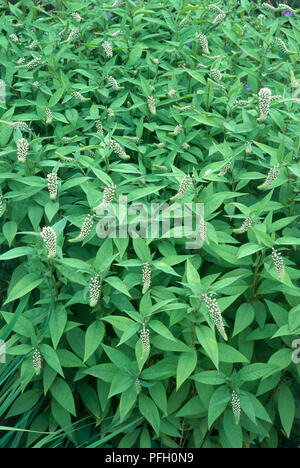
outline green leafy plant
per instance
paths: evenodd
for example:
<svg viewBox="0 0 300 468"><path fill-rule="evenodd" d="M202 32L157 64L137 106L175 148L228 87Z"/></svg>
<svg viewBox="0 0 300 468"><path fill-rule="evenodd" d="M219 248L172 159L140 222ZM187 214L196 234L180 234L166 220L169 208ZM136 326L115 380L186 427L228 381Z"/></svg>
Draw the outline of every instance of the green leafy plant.
<svg viewBox="0 0 300 468"><path fill-rule="evenodd" d="M0 242L1 342L6 361L0 363L0 447L227 448L262 448L297 447L300 429L299 396L300 368L293 345L300 335L300 283L299 180L300 12L296 5L230 0L225 2L174 0L83 2L22 0L18 2L3 1L0 7L0 192ZM203 246L190 251L172 224L168 236L99 236L100 210L116 205L125 196L129 203L142 203L150 210L154 203L204 204L204 216L200 228Z"/></svg>

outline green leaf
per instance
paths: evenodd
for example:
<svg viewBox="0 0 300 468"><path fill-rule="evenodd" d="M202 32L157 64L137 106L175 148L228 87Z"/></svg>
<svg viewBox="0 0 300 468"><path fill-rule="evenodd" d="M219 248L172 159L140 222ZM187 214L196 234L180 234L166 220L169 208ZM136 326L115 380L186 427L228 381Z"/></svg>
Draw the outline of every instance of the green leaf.
<svg viewBox="0 0 300 468"><path fill-rule="evenodd" d="M36 288L44 281L44 277L41 276L34 273L31 273L21 278L14 286L11 290L9 295L7 299L4 304L5 305L11 302L24 296L28 293Z"/></svg>
<svg viewBox="0 0 300 468"><path fill-rule="evenodd" d="M56 349L64 331L67 321L67 312L65 308L61 305L55 305L51 311L50 314L49 325L50 333L53 345L55 349Z"/></svg>
<svg viewBox="0 0 300 468"><path fill-rule="evenodd" d="M17 226L16 222L12 221L11 221L4 224L2 230L4 236L7 240L10 247L11 245L17 232L18 227Z"/></svg>
<svg viewBox="0 0 300 468"><path fill-rule="evenodd" d="M42 343L39 348L41 353L43 357L50 367L63 377L65 377L64 376L58 356L56 352L52 347L45 343Z"/></svg>
<svg viewBox="0 0 300 468"><path fill-rule="evenodd" d="M223 386L217 388L210 399L208 413L208 426L210 429L212 425L221 414L223 413L231 399L231 395L229 391L228 387L223 385Z"/></svg>
<svg viewBox="0 0 300 468"><path fill-rule="evenodd" d="M32 409L39 400L42 394L42 392L38 389L32 389L34 390L29 390L17 397L6 416L6 418L8 418L21 414L23 414Z"/></svg>
<svg viewBox="0 0 300 468"><path fill-rule="evenodd" d="M199 343L204 349L208 356L212 361L217 369L219 368L219 353L218 344L216 340L215 334L211 329L206 326L201 325L196 327L196 333Z"/></svg>
<svg viewBox="0 0 300 468"><path fill-rule="evenodd" d="M50 391L54 399L67 411L73 415L76 416L75 404L73 394L69 386L66 381L58 377L56 378L51 387L50 386Z"/></svg>
<svg viewBox="0 0 300 468"><path fill-rule="evenodd" d="M99 320L97 320L91 324L87 329L85 336L85 343L84 362L86 362L89 358L95 351L98 347L102 341L105 334L105 328L104 323Z"/></svg>
<svg viewBox="0 0 300 468"><path fill-rule="evenodd" d="M236 314L234 326L233 337L237 335L247 328L253 321L255 317L255 312L254 308L251 304L247 303L240 305Z"/></svg>
<svg viewBox="0 0 300 468"><path fill-rule="evenodd" d="M177 392L180 387L192 373L194 370L196 366L197 362L197 353L195 349L191 349L191 352L187 353L182 353L179 358L177 367L176 380L176 386Z"/></svg>
<svg viewBox="0 0 300 468"><path fill-rule="evenodd" d="M231 446L231 448L243 448L243 432L240 425L236 424L234 416L232 410L228 410L224 412L223 421L223 425L224 431L229 442Z"/></svg>
<svg viewBox="0 0 300 468"><path fill-rule="evenodd" d="M160 335L169 340L177 342L176 341L176 339L166 326L161 322L160 322L157 320L151 320L149 323L150 328Z"/></svg>
<svg viewBox="0 0 300 468"><path fill-rule="evenodd" d="M160 418L158 410L152 399L147 396L143 394L140 394L139 399L139 410L140 412L150 424L153 428L157 436L159 435L160 423Z"/></svg>
<svg viewBox="0 0 300 468"><path fill-rule="evenodd" d="M289 438L291 433L291 429L292 429L296 413L296 409L295 400L293 395L289 387L283 382L279 386L278 403L278 409L281 422L284 430L286 434L287 438Z"/></svg>

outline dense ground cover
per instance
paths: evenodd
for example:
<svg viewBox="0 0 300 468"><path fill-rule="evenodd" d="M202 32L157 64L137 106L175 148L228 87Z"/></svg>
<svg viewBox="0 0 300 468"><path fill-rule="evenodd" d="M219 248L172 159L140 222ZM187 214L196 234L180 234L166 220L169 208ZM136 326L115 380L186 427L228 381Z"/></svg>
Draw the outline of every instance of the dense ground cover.
<svg viewBox="0 0 300 468"><path fill-rule="evenodd" d="M180 448L298 447L300 431L299 389L300 373L300 342L299 206L300 12L278 2L227 1L223 2L175 0L161 1L66 1L3 1L0 10L0 213L0 293L1 297L0 328L1 347L0 386L0 447L155 447ZM186 238L175 237L173 227L169 236L99 238L95 229L101 217L95 209L100 204L110 207L126 195L129 203L193 203L204 203L204 222L200 223L202 248L186 249Z"/></svg>

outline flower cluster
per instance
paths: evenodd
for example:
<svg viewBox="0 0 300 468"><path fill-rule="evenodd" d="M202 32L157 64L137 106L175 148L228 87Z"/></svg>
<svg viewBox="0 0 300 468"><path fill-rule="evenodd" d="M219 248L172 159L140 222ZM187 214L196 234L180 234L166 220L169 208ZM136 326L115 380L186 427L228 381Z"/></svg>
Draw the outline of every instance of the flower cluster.
<svg viewBox="0 0 300 468"><path fill-rule="evenodd" d="M291 7L289 5L280 3L278 6L279 11L280 10L283 10L284 13L287 12L294 14L297 12ZM286 15L289 16L291 15Z"/></svg>
<svg viewBox="0 0 300 468"><path fill-rule="evenodd" d="M107 143L108 143L108 145L113 151L115 153L122 159L125 160L127 160L131 157L130 156L126 154L126 153L122 148L119 143L112 139L109 139Z"/></svg>
<svg viewBox="0 0 300 468"><path fill-rule="evenodd" d="M57 239L56 234L53 228L51 227L44 227L41 232L41 236L44 242L48 252L48 257L51 258L56 256L56 247Z"/></svg>
<svg viewBox="0 0 300 468"><path fill-rule="evenodd" d="M201 219L199 223L198 229L199 235L201 241L205 241L207 234L207 229L206 224L204 220L205 219Z"/></svg>
<svg viewBox="0 0 300 468"><path fill-rule="evenodd" d="M178 124L175 128L173 134L175 136L179 135L181 133L182 129L182 125L180 124Z"/></svg>
<svg viewBox="0 0 300 468"><path fill-rule="evenodd" d="M174 97L175 93L176 95L176 90L175 89L171 89L168 93L168 97L170 98Z"/></svg>
<svg viewBox="0 0 300 468"><path fill-rule="evenodd" d="M210 316L223 339L227 341L227 335L225 330L222 316L220 308L216 299L214 298L213 298L212 294L208 295L206 293L202 295L204 301L208 309Z"/></svg>
<svg viewBox="0 0 300 468"><path fill-rule="evenodd" d="M100 120L96 120L95 123L97 131L97 133L103 136L104 135L102 122Z"/></svg>
<svg viewBox="0 0 300 468"><path fill-rule="evenodd" d="M33 350L32 362L34 371L36 375L39 375L41 371L42 365L42 357L40 352L38 348L33 348L34 352Z"/></svg>
<svg viewBox="0 0 300 468"><path fill-rule="evenodd" d="M107 41L104 41L102 44L102 46L105 52L107 57L109 58L113 57L113 53L111 43Z"/></svg>
<svg viewBox="0 0 300 468"><path fill-rule="evenodd" d="M39 44L39 41L35 40L27 47L31 50L32 50L36 48Z"/></svg>
<svg viewBox="0 0 300 468"><path fill-rule="evenodd" d="M17 41L18 43L18 38L16 34L10 34L10 36L9 36L12 41L16 43Z"/></svg>
<svg viewBox="0 0 300 468"><path fill-rule="evenodd" d="M219 13L213 21L213 24L216 25L220 24L226 17L227 16L223 13L220 13L220 15Z"/></svg>
<svg viewBox="0 0 300 468"><path fill-rule="evenodd" d="M57 173L52 172L47 175L48 186L48 190L50 195L50 199L53 200L55 200L57 196L58 184L57 177Z"/></svg>
<svg viewBox="0 0 300 468"><path fill-rule="evenodd" d="M211 71L211 75L214 80L222 80L222 72L221 74L220 70L216 69L212 69Z"/></svg>
<svg viewBox="0 0 300 468"><path fill-rule="evenodd" d="M231 404L233 413L235 418L236 424L239 424L241 413L241 407L240 400L235 390L233 390L232 395Z"/></svg>
<svg viewBox="0 0 300 468"><path fill-rule="evenodd" d="M266 2L265 1L262 5L262 6L270 11L275 12L277 11L277 8L273 7L273 6Z"/></svg>
<svg viewBox="0 0 300 468"><path fill-rule="evenodd" d="M91 231L93 224L93 220L95 215L88 215L85 219L82 225L81 230L79 234L76 238L69 240L69 242L80 242L84 240L89 234Z"/></svg>
<svg viewBox="0 0 300 468"><path fill-rule="evenodd" d="M226 175L230 168L232 163L232 159L230 158L222 167L218 175L218 176L222 176Z"/></svg>
<svg viewBox="0 0 300 468"><path fill-rule="evenodd" d="M77 12L72 12L70 16L77 22L80 23L82 19L79 13Z"/></svg>
<svg viewBox="0 0 300 468"><path fill-rule="evenodd" d="M149 329L146 329L145 327L145 323L143 323L142 328L140 333L140 337L142 344L143 355L147 353L150 349L150 340Z"/></svg>
<svg viewBox="0 0 300 468"><path fill-rule="evenodd" d="M247 232L249 228L253 224L254 218L252 217L247 217L244 221L242 225L239 229L234 230L234 232L236 232L240 234Z"/></svg>
<svg viewBox="0 0 300 468"><path fill-rule="evenodd" d="M84 102L89 100L89 98L85 98L82 94L76 91L74 91L73 93L72 91L72 96L81 102Z"/></svg>
<svg viewBox="0 0 300 468"><path fill-rule="evenodd" d="M99 211L97 210L103 209L110 205L110 204L113 200L114 199L117 187L118 186L113 184L105 188L103 194L103 198L102 203L95 208L94 207L94 211Z"/></svg>
<svg viewBox="0 0 300 468"><path fill-rule="evenodd" d="M153 96L149 96L147 100L148 104L148 106L150 113L155 115L156 113L156 107L155 98Z"/></svg>
<svg viewBox="0 0 300 468"><path fill-rule="evenodd" d="M193 183L193 174L192 176L188 175L185 175L180 185L179 189L177 193L174 197L171 198L171 200L177 199L181 199L189 189Z"/></svg>
<svg viewBox="0 0 300 468"><path fill-rule="evenodd" d="M282 255L281 253L272 248L272 257L277 273L280 280L284 279L283 278L285 269L283 260Z"/></svg>
<svg viewBox="0 0 300 468"><path fill-rule="evenodd" d="M203 50L206 54L210 54L209 53L208 43L206 35L202 34L199 34L198 38L201 46Z"/></svg>
<svg viewBox="0 0 300 468"><path fill-rule="evenodd" d="M277 179L280 173L280 165L278 164L272 168L271 169L268 173L268 174L264 183L258 187L258 189L263 190L268 189L271 184Z"/></svg>
<svg viewBox="0 0 300 468"><path fill-rule="evenodd" d="M223 14L223 12L220 7L214 4L212 4L207 7L208 12L209 11L211 11L218 14Z"/></svg>
<svg viewBox="0 0 300 468"><path fill-rule="evenodd" d="M70 33L67 39L67 42L70 42L74 40L80 32L80 29L76 27L77 28L73 28Z"/></svg>
<svg viewBox="0 0 300 468"><path fill-rule="evenodd" d="M8 125L13 128L21 128L19 129L30 131L30 129L28 125L24 122L18 121L14 122L7 122L7 126Z"/></svg>
<svg viewBox="0 0 300 468"><path fill-rule="evenodd" d="M152 273L151 268L149 263L145 262L142 267L142 272L143 290L143 294L145 294L148 290L150 288L151 282Z"/></svg>
<svg viewBox="0 0 300 468"><path fill-rule="evenodd" d="M53 119L53 115L51 110L49 110L51 109L47 107L45 110L46 118L46 124L50 124L51 123Z"/></svg>
<svg viewBox="0 0 300 468"><path fill-rule="evenodd" d="M89 285L90 307L95 307L99 300L101 292L101 280L98 274L96 274L91 280L90 284Z"/></svg>
<svg viewBox="0 0 300 468"><path fill-rule="evenodd" d="M270 89L268 88L262 88L259 92L258 97L260 114L259 121L264 121L267 117L269 112L272 94Z"/></svg>
<svg viewBox="0 0 300 468"><path fill-rule="evenodd" d="M0 198L0 217L2 216L3 212L3 196L1 193Z"/></svg>
<svg viewBox="0 0 300 468"><path fill-rule="evenodd" d="M113 76L109 75L105 77L114 90L118 90L120 89L119 85L117 81Z"/></svg>
<svg viewBox="0 0 300 468"><path fill-rule="evenodd" d="M41 64L41 58L37 58L39 57L33 59L25 65L26 69L31 70L35 67Z"/></svg>
<svg viewBox="0 0 300 468"><path fill-rule="evenodd" d="M290 53L290 52L285 43L282 39L278 38L275 38L275 42L276 42L279 48L283 55L289 55Z"/></svg>
<svg viewBox="0 0 300 468"><path fill-rule="evenodd" d="M24 161L25 163L26 159L29 147L29 144L27 140L23 138L20 138L17 143L17 155L18 161L23 163Z"/></svg>
<svg viewBox="0 0 300 468"><path fill-rule="evenodd" d="M138 395L141 391L141 384L139 379L138 377L135 381L135 389Z"/></svg>

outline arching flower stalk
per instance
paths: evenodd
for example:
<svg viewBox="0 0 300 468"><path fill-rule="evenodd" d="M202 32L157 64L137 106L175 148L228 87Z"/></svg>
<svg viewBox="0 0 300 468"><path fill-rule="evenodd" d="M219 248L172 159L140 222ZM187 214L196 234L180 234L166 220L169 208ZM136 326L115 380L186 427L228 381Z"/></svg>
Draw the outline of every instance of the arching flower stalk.
<svg viewBox="0 0 300 468"><path fill-rule="evenodd" d="M3 197L2 193L0 196L0 218L4 212Z"/></svg>
<svg viewBox="0 0 300 468"><path fill-rule="evenodd" d="M227 16L223 13L220 13L220 15L219 13L213 21L213 24L216 25L220 24L226 17Z"/></svg>
<svg viewBox="0 0 300 468"><path fill-rule="evenodd" d="M113 184L106 187L105 188L103 194L103 198L102 203L95 208L94 207L94 211L98 211L104 209L108 207L114 199L117 187L118 186Z"/></svg>
<svg viewBox="0 0 300 468"><path fill-rule="evenodd" d="M150 349L150 338L149 329L146 329L145 327L145 323L143 323L142 328L140 332L140 337L142 344L142 354L144 355L148 353Z"/></svg>
<svg viewBox="0 0 300 468"><path fill-rule="evenodd" d="M31 70L35 67L41 64L41 58L37 58L39 57L33 59L25 65L24 66L26 69Z"/></svg>
<svg viewBox="0 0 300 468"><path fill-rule="evenodd" d="M149 96L147 99L148 105L149 110L151 114L155 115L156 113L156 107L155 98L153 96Z"/></svg>
<svg viewBox="0 0 300 468"><path fill-rule="evenodd" d="M273 6L266 2L265 1L262 5L264 8L274 13L275 12L277 11L277 8L273 7Z"/></svg>
<svg viewBox="0 0 300 468"><path fill-rule="evenodd" d="M86 98L80 93L76 91L75 91L73 92L72 93L72 97L73 97L81 102L85 102L90 100L90 98Z"/></svg>
<svg viewBox="0 0 300 468"><path fill-rule="evenodd" d="M104 135L102 122L100 120L96 120L95 123L97 131L97 133L103 136Z"/></svg>
<svg viewBox="0 0 300 468"><path fill-rule="evenodd" d="M218 14L224 14L223 10L218 6L214 4L212 4L207 7L208 12L209 11L211 11Z"/></svg>
<svg viewBox="0 0 300 468"><path fill-rule="evenodd" d="M151 267L149 263L148 262L144 262L142 266L142 274L143 288L142 293L145 294L149 289L151 285L152 273Z"/></svg>
<svg viewBox="0 0 300 468"><path fill-rule="evenodd" d="M22 130L31 131L29 126L24 122L18 121L14 121L16 122L2 122L0 123L5 123L9 126L15 129L16 128L18 128Z"/></svg>
<svg viewBox="0 0 300 468"><path fill-rule="evenodd" d="M249 228L250 227L252 226L254 219L254 217L247 217L244 221L242 225L239 229L234 229L234 232L241 234L247 232Z"/></svg>
<svg viewBox="0 0 300 468"><path fill-rule="evenodd" d="M272 257L278 276L281 282L283 279L285 270L282 254L273 248L272 249Z"/></svg>
<svg viewBox="0 0 300 468"><path fill-rule="evenodd" d="M89 285L90 307L95 307L100 299L102 282L99 275L97 273L91 280L90 284Z"/></svg>
<svg viewBox="0 0 300 468"><path fill-rule="evenodd" d="M57 237L55 232L53 228L51 227L44 227L41 232L41 236L44 242L48 252L48 258L52 258L56 256L56 251Z"/></svg>
<svg viewBox="0 0 300 468"><path fill-rule="evenodd" d="M180 185L180 187L176 195L172 197L171 196L171 200L175 200L182 199L185 194L190 188L193 183L193 175L185 175Z"/></svg>
<svg viewBox="0 0 300 468"><path fill-rule="evenodd" d="M11 40L15 43L17 43L19 40L16 34L10 34L10 36L9 36Z"/></svg>
<svg viewBox="0 0 300 468"><path fill-rule="evenodd" d="M53 115L51 110L49 110L51 109L47 107L45 110L46 118L46 124L50 124L51 123L53 119Z"/></svg>
<svg viewBox="0 0 300 468"><path fill-rule="evenodd" d="M259 186L258 187L259 190L265 190L269 188L272 184L278 177L280 173L280 166L278 163L277 165L270 169L264 183Z"/></svg>
<svg viewBox="0 0 300 468"><path fill-rule="evenodd" d="M109 58L113 57L113 53L111 43L107 41L104 41L102 44L102 46L104 50L107 57Z"/></svg>
<svg viewBox="0 0 300 468"><path fill-rule="evenodd" d="M260 114L259 121L264 121L267 117L269 112L271 100L271 90L268 88L263 88L259 91L258 98Z"/></svg>
<svg viewBox="0 0 300 468"><path fill-rule="evenodd" d="M206 35L200 33L198 37L200 45L203 50L206 54L210 54L209 53L208 43Z"/></svg>
<svg viewBox="0 0 300 468"><path fill-rule="evenodd" d="M232 409L234 416L236 424L239 424L240 420L241 412L241 407L240 400L235 390L233 390L232 395L231 403Z"/></svg>
<svg viewBox="0 0 300 468"><path fill-rule="evenodd" d="M50 199L53 200L55 200L57 196L58 186L57 173L53 173L53 172L47 175L48 186L48 190L50 195Z"/></svg>
<svg viewBox="0 0 300 468"><path fill-rule="evenodd" d="M119 85L117 81L113 76L109 75L107 75L106 78L109 83L113 89L117 91L121 89L122 89Z"/></svg>
<svg viewBox="0 0 300 468"><path fill-rule="evenodd" d="M121 159L126 160L130 159L130 156L126 154L124 150L122 148L119 143L112 139L108 139L107 143L111 150L118 155Z"/></svg>
<svg viewBox="0 0 300 468"><path fill-rule="evenodd" d="M42 365L42 357L40 352L38 348L36 347L37 348L33 348L33 352L32 361L34 371L36 375L39 375L41 373Z"/></svg>
<svg viewBox="0 0 300 468"><path fill-rule="evenodd" d="M210 294L209 295L205 293L202 297L208 309L211 318L223 339L227 341L228 339L224 326L223 320L220 308L218 304L216 299Z"/></svg>
<svg viewBox="0 0 300 468"><path fill-rule="evenodd" d="M199 225L198 229L199 235L199 240L203 241L203 243L206 239L207 235L207 227L204 219L201 219Z"/></svg>
<svg viewBox="0 0 300 468"><path fill-rule="evenodd" d="M232 163L232 159L230 158L222 167L219 173L218 172L218 176L222 176L226 175L230 168Z"/></svg>
<svg viewBox="0 0 300 468"><path fill-rule="evenodd" d="M141 385L140 380L138 377L135 381L135 389L137 394L139 394L141 391Z"/></svg>
<svg viewBox="0 0 300 468"><path fill-rule="evenodd" d="M84 240L90 233L92 229L93 225L93 220L95 215L88 215L85 219L82 225L80 233L76 238L72 239L71 239L68 241L74 243L76 242L80 242Z"/></svg>
<svg viewBox="0 0 300 468"><path fill-rule="evenodd" d="M70 16L77 22L80 23L82 19L79 13L77 12L72 12Z"/></svg>
<svg viewBox="0 0 300 468"><path fill-rule="evenodd" d="M80 29L76 27L72 29L66 41L69 42L73 41L77 36L80 32Z"/></svg>
<svg viewBox="0 0 300 468"><path fill-rule="evenodd" d="M221 70L216 69L212 69L211 71L211 75L214 80L222 80L223 75L222 74L220 71Z"/></svg>
<svg viewBox="0 0 300 468"><path fill-rule="evenodd" d="M177 136L181 133L182 129L182 125L180 124L178 124L175 128L173 134L175 136Z"/></svg>
<svg viewBox="0 0 300 468"><path fill-rule="evenodd" d="M287 47L285 43L282 39L278 38L275 38L275 41L283 55L290 55L292 53Z"/></svg>
<svg viewBox="0 0 300 468"><path fill-rule="evenodd" d="M27 140L23 138L20 138L17 143L17 158L19 162L25 162L26 160L29 147L29 144Z"/></svg>

